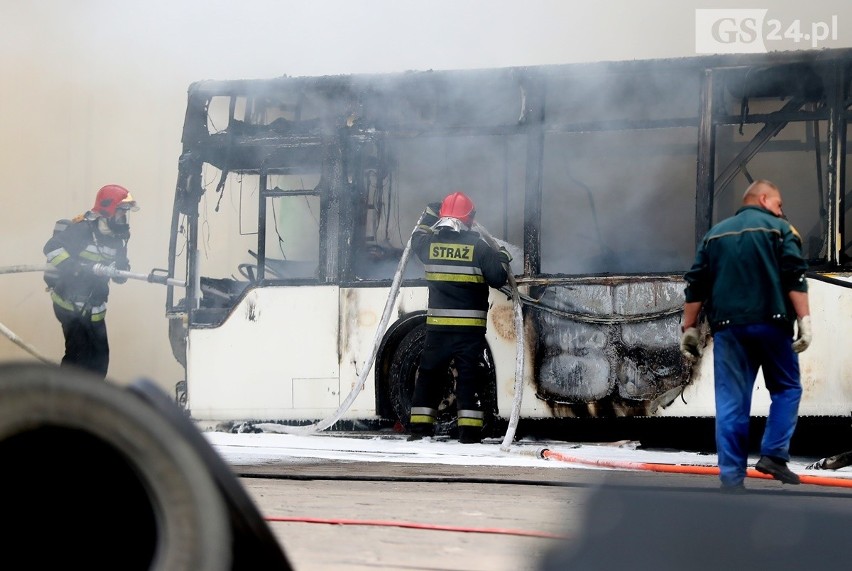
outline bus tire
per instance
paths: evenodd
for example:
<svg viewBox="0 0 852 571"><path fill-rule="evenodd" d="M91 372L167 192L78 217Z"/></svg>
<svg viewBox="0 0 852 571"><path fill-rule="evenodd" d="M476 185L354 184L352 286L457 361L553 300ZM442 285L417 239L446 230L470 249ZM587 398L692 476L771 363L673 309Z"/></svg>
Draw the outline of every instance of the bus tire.
<svg viewBox="0 0 852 571"><path fill-rule="evenodd" d="M0 458L5 469L0 470L0 501L7 524L4 555L8 560L27 561L34 568L116 568L138 570L231 570L231 531L225 504L202 459L171 425L133 394L80 370L28 363L0 365Z"/></svg>
<svg viewBox="0 0 852 571"><path fill-rule="evenodd" d="M426 334L426 325L423 323L413 328L400 342L392 358L389 373L389 390L393 409L398 421L407 429L409 425L411 404ZM438 416L436 422L436 435L447 434L454 438L457 434L457 406L455 392L455 381L457 374L451 363L442 385L442 398L438 408ZM496 409L496 380L490 348L485 355L485 365L488 371L486 386L481 397L482 407L486 417L485 421L484 434L488 434L494 424L494 416Z"/></svg>

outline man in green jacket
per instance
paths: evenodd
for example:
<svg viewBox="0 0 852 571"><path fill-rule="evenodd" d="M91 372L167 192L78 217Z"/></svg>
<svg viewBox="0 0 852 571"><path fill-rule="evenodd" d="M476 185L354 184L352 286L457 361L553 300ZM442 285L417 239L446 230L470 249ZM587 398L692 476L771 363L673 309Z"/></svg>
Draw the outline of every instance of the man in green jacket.
<svg viewBox="0 0 852 571"><path fill-rule="evenodd" d="M694 264L684 277L686 282L681 350L690 360L700 356L699 313L703 310L712 332L716 411L716 440L722 492L742 492L747 469L749 420L753 387L760 367L771 399L771 404L761 444L761 457L754 468L785 483L798 484L800 478L787 467L790 441L796 426L802 391L797 353L805 350L812 340L806 274L807 266L801 251L801 238L793 226L784 218L780 191L776 185L766 180L756 180L745 192L742 206L735 214L712 227L698 247ZM793 339L794 323L797 323L797 337Z"/></svg>

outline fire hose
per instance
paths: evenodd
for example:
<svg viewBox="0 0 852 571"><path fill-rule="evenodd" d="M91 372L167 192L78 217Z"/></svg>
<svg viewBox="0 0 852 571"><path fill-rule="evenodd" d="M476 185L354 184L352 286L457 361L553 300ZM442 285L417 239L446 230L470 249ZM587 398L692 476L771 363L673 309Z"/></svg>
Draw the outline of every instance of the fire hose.
<svg viewBox="0 0 852 571"><path fill-rule="evenodd" d="M55 361L41 354L33 347L24 341L11 330L0 322L0 332L11 341L41 361L47 364L56 365Z"/></svg>
<svg viewBox="0 0 852 571"><path fill-rule="evenodd" d="M569 463L616 469L652 471L653 472L704 475L719 475L719 466L699 465L681 465L646 462L627 461L596 459L588 459L544 448L531 451L524 451L529 455L548 460L555 460ZM799 475L801 483L823 486L848 488L852 488L852 480L844 478ZM759 472L755 469L749 467L746 472L747 477L761 479L772 480L773 476ZM805 469L813 469L812 464Z"/></svg>
<svg viewBox="0 0 852 571"><path fill-rule="evenodd" d="M120 270L111 265L98 264L93 265L92 272L96 275L111 278L121 278L138 280L156 284L176 286L186 288L186 283L176 279L168 277L167 270L159 269L153 269L147 274L135 273L128 271Z"/></svg>
<svg viewBox="0 0 852 571"><path fill-rule="evenodd" d="M113 265L109 265L96 263L91 266L92 273L101 277L130 279L144 281L164 285L169 285L179 287L186 287L185 283L173 278L168 277L168 272L164 269L152 269L148 274L136 273L118 269ZM57 269L53 266L48 264L40 265L17 265L0 267L0 274L22 273L29 272L37 272L56 273Z"/></svg>
<svg viewBox="0 0 852 571"><path fill-rule="evenodd" d="M523 391L524 357L525 347L522 305L516 282L509 263L505 264L513 303L514 324L516 336L516 363L513 404L509 422L506 433L500 447L502 452L509 452L513 441L519 420ZM477 222L474 222L475 227L492 247L500 249L495 240L486 229Z"/></svg>
<svg viewBox="0 0 852 571"><path fill-rule="evenodd" d="M148 274L136 273L118 269L114 266L97 263L91 266L92 273L101 277L130 279L144 281L151 283L181 287L186 287L185 283L167 276L167 270L153 269ZM11 341L42 362L49 364L56 364L55 361L43 355L32 346L24 341L10 329L0 322L0 333ZM0 267L0 275L5 274L33 272L44 272L49 274L58 272L55 267L47 264L40 265L17 265Z"/></svg>

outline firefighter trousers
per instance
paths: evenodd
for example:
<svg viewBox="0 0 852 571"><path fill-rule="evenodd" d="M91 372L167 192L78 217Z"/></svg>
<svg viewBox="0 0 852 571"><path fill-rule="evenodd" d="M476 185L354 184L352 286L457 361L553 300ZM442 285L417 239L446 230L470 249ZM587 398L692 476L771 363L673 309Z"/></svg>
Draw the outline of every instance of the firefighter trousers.
<svg viewBox="0 0 852 571"><path fill-rule="evenodd" d="M486 372L485 357L486 343L484 333L478 327L476 332L446 332L427 330L419 371L412 400L412 411L433 411L432 414L421 415L420 420L428 424L430 415L432 423L448 384L448 369L452 361L458 376L455 380L455 392L460 426L468 422L470 426L481 428L483 424L481 397L485 382ZM412 413L412 421L416 415Z"/></svg>
<svg viewBox="0 0 852 571"><path fill-rule="evenodd" d="M72 366L85 369L102 379L106 377L109 361L109 347L105 320L101 319L93 321L91 315L67 310L54 304L54 312L61 325L65 342L65 353L61 361L61 366Z"/></svg>

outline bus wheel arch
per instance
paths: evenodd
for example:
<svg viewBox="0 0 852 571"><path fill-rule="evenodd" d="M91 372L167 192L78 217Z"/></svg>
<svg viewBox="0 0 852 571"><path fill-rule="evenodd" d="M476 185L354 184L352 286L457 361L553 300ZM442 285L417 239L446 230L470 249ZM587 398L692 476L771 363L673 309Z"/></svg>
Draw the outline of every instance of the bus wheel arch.
<svg viewBox="0 0 852 571"><path fill-rule="evenodd" d="M378 416L384 419L396 420L391 393L390 369L395 355L401 343L414 328L421 324L425 324L426 316L426 311L417 311L405 315L390 325L381 342L375 362L376 408Z"/></svg>

